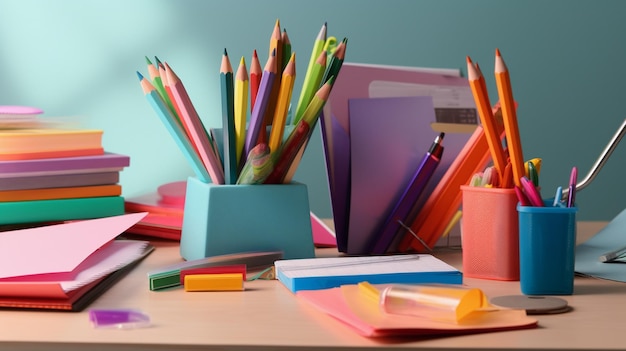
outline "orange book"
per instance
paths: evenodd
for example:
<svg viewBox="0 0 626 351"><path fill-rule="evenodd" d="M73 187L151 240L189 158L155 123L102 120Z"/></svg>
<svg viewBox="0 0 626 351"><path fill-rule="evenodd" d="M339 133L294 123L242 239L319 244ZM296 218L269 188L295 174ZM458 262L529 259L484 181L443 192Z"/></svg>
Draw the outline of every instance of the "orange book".
<svg viewBox="0 0 626 351"><path fill-rule="evenodd" d="M117 196L121 196L121 185L117 184L111 184L109 185L104 185L73 187L51 188L40 189L12 190L0 191L0 202L30 201L37 200L65 199L74 198L98 197Z"/></svg>
<svg viewBox="0 0 626 351"><path fill-rule="evenodd" d="M0 160L15 160L60 157L99 155L104 153L102 145L102 139L103 131L92 129L67 129L43 128L41 129L12 129L0 130Z"/></svg>

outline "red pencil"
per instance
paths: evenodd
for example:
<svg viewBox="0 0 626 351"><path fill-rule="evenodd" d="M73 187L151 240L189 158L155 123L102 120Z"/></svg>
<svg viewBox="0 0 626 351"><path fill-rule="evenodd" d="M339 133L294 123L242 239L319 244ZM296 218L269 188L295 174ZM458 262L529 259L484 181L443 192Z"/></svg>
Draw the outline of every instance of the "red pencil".
<svg viewBox="0 0 626 351"><path fill-rule="evenodd" d="M289 170L293 161L302 147L308 139L310 127L308 123L304 120L300 120L298 124L286 140L279 152L275 152L276 158L274 168L271 174L266 179L264 183L267 184L278 184L282 183L285 176Z"/></svg>
<svg viewBox="0 0 626 351"><path fill-rule="evenodd" d="M250 88L250 112L252 112L255 104L258 91L262 76L262 70L258 56L256 50L253 50L253 56L251 62L249 82Z"/></svg>

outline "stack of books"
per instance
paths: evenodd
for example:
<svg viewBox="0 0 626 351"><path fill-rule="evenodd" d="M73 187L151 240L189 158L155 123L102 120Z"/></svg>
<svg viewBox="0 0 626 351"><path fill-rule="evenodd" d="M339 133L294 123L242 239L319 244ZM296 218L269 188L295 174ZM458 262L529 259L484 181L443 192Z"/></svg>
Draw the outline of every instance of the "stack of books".
<svg viewBox="0 0 626 351"><path fill-rule="evenodd" d="M156 193L150 193L125 199L125 212L130 213L147 212L148 214L140 221L127 230L128 234L129 233L179 241L181 237L186 189L186 181L181 181L177 182L167 183L158 187Z"/></svg>
<svg viewBox="0 0 626 351"><path fill-rule="evenodd" d="M91 129L72 129L53 124L42 124L34 127L30 124L27 128L3 125L0 129L0 225L49 222L105 217L124 214L124 200L121 196L122 190L119 181L119 172L129 165L130 160L128 156L107 152L102 147L103 130Z"/></svg>

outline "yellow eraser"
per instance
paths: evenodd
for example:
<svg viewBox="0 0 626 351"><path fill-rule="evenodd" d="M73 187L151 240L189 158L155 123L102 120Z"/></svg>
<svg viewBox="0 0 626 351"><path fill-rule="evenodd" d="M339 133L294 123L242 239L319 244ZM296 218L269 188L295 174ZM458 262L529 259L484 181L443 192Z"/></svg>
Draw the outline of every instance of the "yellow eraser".
<svg viewBox="0 0 626 351"><path fill-rule="evenodd" d="M239 291L244 290L243 281L243 275L240 273L225 273L223 274L208 274L186 275L184 279L184 287L185 291Z"/></svg>

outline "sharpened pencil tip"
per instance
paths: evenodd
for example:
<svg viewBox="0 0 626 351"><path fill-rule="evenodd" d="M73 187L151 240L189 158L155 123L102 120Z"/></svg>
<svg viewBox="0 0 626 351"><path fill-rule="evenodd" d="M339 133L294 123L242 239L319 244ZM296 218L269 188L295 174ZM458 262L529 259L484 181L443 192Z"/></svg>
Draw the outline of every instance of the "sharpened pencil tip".
<svg viewBox="0 0 626 351"><path fill-rule="evenodd" d="M148 57L146 56L145 55L146 63L150 65L152 64L152 63Z"/></svg>
<svg viewBox="0 0 626 351"><path fill-rule="evenodd" d="M143 80L144 77L143 76L138 70L136 73L139 79L139 80Z"/></svg>
<svg viewBox="0 0 626 351"><path fill-rule="evenodd" d="M161 63L160 59L156 56L155 57L155 61L156 59L157 66L161 65Z"/></svg>
<svg viewBox="0 0 626 351"><path fill-rule="evenodd" d="M226 47L225 49L224 47L224 53L223 54L224 56L228 56L227 51Z"/></svg>
<svg viewBox="0 0 626 351"><path fill-rule="evenodd" d="M468 56L466 56L466 61L468 64L472 64L472 61L470 57Z"/></svg>
<svg viewBox="0 0 626 351"><path fill-rule="evenodd" d="M257 51L255 48L253 52L253 57L256 58L258 58Z"/></svg>
<svg viewBox="0 0 626 351"><path fill-rule="evenodd" d="M496 48L496 56L501 56L500 52L498 48Z"/></svg>
<svg viewBox="0 0 626 351"><path fill-rule="evenodd" d="M441 139L443 139L445 135L445 132L440 132L439 137Z"/></svg>

